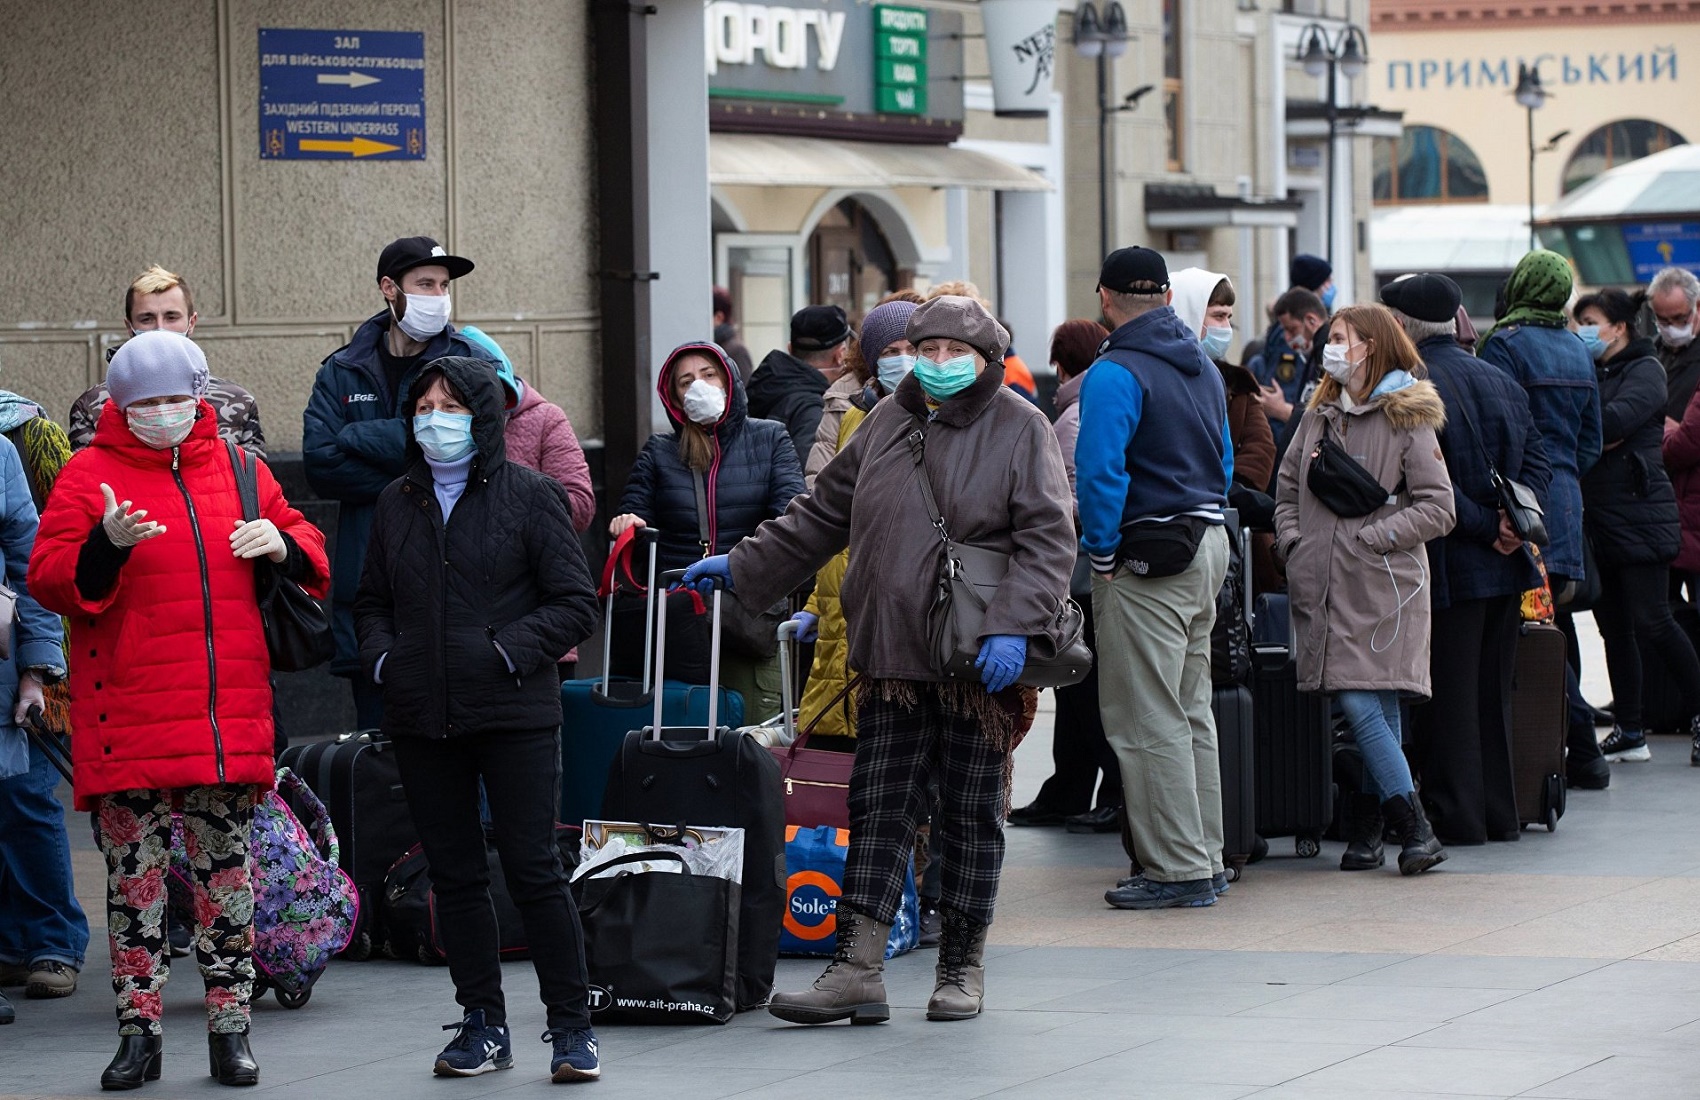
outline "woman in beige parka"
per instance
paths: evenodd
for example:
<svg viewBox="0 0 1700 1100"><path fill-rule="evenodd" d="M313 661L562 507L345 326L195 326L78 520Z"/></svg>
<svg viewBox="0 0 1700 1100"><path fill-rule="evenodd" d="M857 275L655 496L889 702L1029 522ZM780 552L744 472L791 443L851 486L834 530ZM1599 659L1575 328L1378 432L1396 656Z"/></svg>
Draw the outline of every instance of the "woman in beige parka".
<svg viewBox="0 0 1700 1100"><path fill-rule="evenodd" d="M1426 379L1418 353L1391 312L1379 304L1343 308L1332 321L1323 360L1323 377L1278 472L1276 542L1286 562L1300 690L1331 692L1357 737L1367 776L1400 843L1399 871L1409 876L1446 859L1421 806L1401 748L1400 700L1428 698L1430 627L1426 542L1446 534L1456 522L1452 484L1436 438L1446 418L1440 393ZM1338 516L1317 493L1317 458L1328 438L1387 489L1387 500L1364 516ZM1380 867L1383 861L1379 836L1354 838L1341 864L1344 871Z"/></svg>

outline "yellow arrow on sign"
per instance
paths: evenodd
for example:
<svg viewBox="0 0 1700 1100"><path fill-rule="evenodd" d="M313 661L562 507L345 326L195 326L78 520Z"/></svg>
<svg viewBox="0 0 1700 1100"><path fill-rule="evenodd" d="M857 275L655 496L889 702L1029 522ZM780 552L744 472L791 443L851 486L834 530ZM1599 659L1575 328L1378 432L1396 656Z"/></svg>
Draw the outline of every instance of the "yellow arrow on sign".
<svg viewBox="0 0 1700 1100"><path fill-rule="evenodd" d="M358 137L345 140L325 140L303 139L299 141L298 148L302 151L348 153L355 157L360 157L400 150L400 145L389 144Z"/></svg>

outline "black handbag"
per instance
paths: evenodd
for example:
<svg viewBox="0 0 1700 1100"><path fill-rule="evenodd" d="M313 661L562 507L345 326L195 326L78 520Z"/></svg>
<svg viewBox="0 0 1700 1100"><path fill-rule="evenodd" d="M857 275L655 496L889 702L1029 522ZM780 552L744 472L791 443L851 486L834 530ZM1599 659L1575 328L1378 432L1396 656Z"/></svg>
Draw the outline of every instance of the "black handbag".
<svg viewBox="0 0 1700 1100"><path fill-rule="evenodd" d="M722 642L733 655L758 660L767 660L777 655L777 626L788 617L789 605L783 600L762 611L752 611L739 600L735 592L729 589L723 593L722 612ZM707 495L703 472L693 470L700 543L704 557L710 556L714 550L709 534Z"/></svg>
<svg viewBox="0 0 1700 1100"><path fill-rule="evenodd" d="M1467 402L1460 402L1458 408L1487 467L1490 480L1497 497L1500 510L1505 513L1513 530L1521 540L1543 546L1548 545L1549 537L1544 521L1544 512L1534 491L1526 485L1504 476L1494 462L1470 414Z"/></svg>
<svg viewBox="0 0 1700 1100"><path fill-rule="evenodd" d="M980 679L976 663L985 613L1008 569L1009 555L993 549L955 542L947 532L924 461L925 426L916 428L907 439L918 471L918 480L931 522L944 546L936 596L928 614L928 635L934 670L950 679ZM1065 596L1049 629L1027 637L1026 661L1016 683L1039 688L1070 686L1081 682L1092 668L1093 654L1085 635L1083 614L1074 600Z"/></svg>
<svg viewBox="0 0 1700 1100"><path fill-rule="evenodd" d="M291 672L308 670L328 661L335 651L331 623L322 605L299 585L284 576L273 562L262 557L254 562L256 595L272 669ZM235 477L245 522L260 518L255 461L232 441L226 442Z"/></svg>
<svg viewBox="0 0 1700 1100"><path fill-rule="evenodd" d="M589 985L589 1005L593 1021L641 1024L727 1023L735 1013L741 888L727 879L692 873L681 857L666 851L639 851L609 861L571 884L582 924ZM653 871L600 874L621 865L677 859L679 872Z"/></svg>
<svg viewBox="0 0 1700 1100"><path fill-rule="evenodd" d="M1369 515L1392 502L1392 496L1373 474L1354 459L1334 440L1327 419L1322 419L1323 432L1312 449L1305 482L1312 495L1340 518L1358 518Z"/></svg>

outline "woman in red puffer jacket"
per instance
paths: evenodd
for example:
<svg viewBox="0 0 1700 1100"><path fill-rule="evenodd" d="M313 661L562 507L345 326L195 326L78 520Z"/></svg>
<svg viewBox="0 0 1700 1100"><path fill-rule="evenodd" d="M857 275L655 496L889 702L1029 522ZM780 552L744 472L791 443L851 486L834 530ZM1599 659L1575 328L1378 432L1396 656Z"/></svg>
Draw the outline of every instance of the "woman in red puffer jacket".
<svg viewBox="0 0 1700 1100"><path fill-rule="evenodd" d="M246 1038L254 973L251 957L254 903L246 862L254 798L274 784L270 665L255 593L255 563L266 557L278 572L322 597L329 579L322 534L287 503L266 465L256 466L261 518L244 523L230 452L217 435L216 415L203 399L208 373L203 354L186 336L164 330L139 333L114 355L107 378L111 396L91 446L66 464L48 501L30 563L31 590L44 607L69 617L75 806L95 811L109 875L108 925L121 1037L119 1052L101 1079L103 1088L133 1088L160 1075L160 989L166 977L165 881L173 810L183 813L194 880L196 955L205 982L212 1074L223 1084L255 1084L259 1075Z"/></svg>

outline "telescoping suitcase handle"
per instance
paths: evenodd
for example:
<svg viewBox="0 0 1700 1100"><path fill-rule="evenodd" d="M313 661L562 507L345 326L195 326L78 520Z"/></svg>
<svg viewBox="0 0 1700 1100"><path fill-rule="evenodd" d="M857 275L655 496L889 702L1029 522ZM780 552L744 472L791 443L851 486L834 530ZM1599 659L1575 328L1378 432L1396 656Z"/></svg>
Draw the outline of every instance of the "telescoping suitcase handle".
<svg viewBox="0 0 1700 1100"><path fill-rule="evenodd" d="M642 690L647 693L655 690L659 677L652 679L653 667L652 647L654 642L657 568L657 557L660 532L654 528L646 526L628 529L632 532L632 540L648 548L647 578L646 583L645 638L643 662ZM615 595L618 585L612 581L617 572L611 557L605 605L601 690L604 698L609 696L611 676L612 628ZM612 545L611 555L617 553L620 539L616 539Z"/></svg>
<svg viewBox="0 0 1700 1100"><path fill-rule="evenodd" d="M789 618L777 627L778 648L782 703L782 718L788 745L794 745L798 737L797 722L798 717L794 700L794 685L790 660L790 647L796 643L801 624Z"/></svg>
<svg viewBox="0 0 1700 1100"><path fill-rule="evenodd" d="M724 582L718 578L704 578L712 583L710 660L709 669L709 706L707 718L707 738L712 740L718 732L718 706L720 690L721 613ZM666 626L667 618L665 598L659 593L654 600L655 616L655 693L651 739L660 740L663 736L663 708L664 692L661 688L665 678ZM668 587L684 578L686 569L663 572L656 580Z"/></svg>

